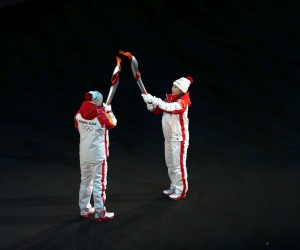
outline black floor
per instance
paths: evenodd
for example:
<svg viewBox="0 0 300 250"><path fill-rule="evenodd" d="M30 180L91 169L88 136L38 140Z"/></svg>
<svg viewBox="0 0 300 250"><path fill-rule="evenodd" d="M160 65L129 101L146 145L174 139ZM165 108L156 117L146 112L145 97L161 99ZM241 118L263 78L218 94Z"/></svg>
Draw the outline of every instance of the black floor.
<svg viewBox="0 0 300 250"><path fill-rule="evenodd" d="M300 189L299 86L299 1L185 1L179 4L169 1L126 1L70 0L66 1L27 1L6 6L0 8L0 31L1 137L0 150L1 164L0 187L1 200L0 211L0 249L296 249L300 247L299 235L300 209L299 193ZM113 110L118 120L118 125L110 134L110 150L106 207L117 215L113 221L97 223L79 218L78 193L80 178L78 152L79 137L73 123L73 117L80 105L84 92L97 89L106 97L109 90L111 76L116 63L115 58L119 50L129 51L137 58L143 81L149 93L162 98L169 93L174 80L187 75L193 76L195 82L190 88L192 104L189 114L191 139L187 162L189 179L189 191L186 199L174 202L162 196L162 192L169 184L164 158L161 118L148 112L132 75L129 61L123 57L119 85L112 103Z"/></svg>

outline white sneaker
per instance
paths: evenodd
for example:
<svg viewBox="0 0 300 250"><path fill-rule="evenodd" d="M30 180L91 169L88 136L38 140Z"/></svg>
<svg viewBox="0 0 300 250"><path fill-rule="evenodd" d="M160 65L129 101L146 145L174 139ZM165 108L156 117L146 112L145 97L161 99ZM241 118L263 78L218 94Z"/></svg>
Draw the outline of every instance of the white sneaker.
<svg viewBox="0 0 300 250"><path fill-rule="evenodd" d="M174 193L175 191L176 190L172 188L170 189L165 190L164 189L163 194L168 196Z"/></svg>
<svg viewBox="0 0 300 250"><path fill-rule="evenodd" d="M91 209L90 207L88 212L87 212L83 210L80 212L80 216L83 218L87 218L95 214L96 212L93 206Z"/></svg>
<svg viewBox="0 0 300 250"><path fill-rule="evenodd" d="M183 194L175 192L173 194L169 195L169 198L173 200L178 200L186 198L186 194Z"/></svg>
<svg viewBox="0 0 300 250"><path fill-rule="evenodd" d="M105 215L103 216L100 215L100 213L96 213L94 218L93 221L98 222L112 220L114 217L114 213L112 212L105 212Z"/></svg>

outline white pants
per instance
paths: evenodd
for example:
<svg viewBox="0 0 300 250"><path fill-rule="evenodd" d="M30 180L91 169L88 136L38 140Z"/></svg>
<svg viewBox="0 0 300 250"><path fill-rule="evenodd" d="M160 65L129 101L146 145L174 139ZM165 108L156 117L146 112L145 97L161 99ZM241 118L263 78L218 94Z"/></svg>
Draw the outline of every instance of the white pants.
<svg viewBox="0 0 300 250"><path fill-rule="evenodd" d="M165 140L165 159L168 170L168 174L171 182L170 187L171 189L175 189L176 193L183 194L184 194L188 191L187 170L186 166L187 150L189 145L189 141L169 141Z"/></svg>
<svg viewBox="0 0 300 250"><path fill-rule="evenodd" d="M81 181L79 193L79 206L81 211L88 213L92 207L91 202L91 196L93 193L94 207L97 213L105 213L105 206L104 206L106 198L106 193L105 193L107 182L107 161L103 160L98 163L92 163L94 164L88 163L80 162L81 176Z"/></svg>

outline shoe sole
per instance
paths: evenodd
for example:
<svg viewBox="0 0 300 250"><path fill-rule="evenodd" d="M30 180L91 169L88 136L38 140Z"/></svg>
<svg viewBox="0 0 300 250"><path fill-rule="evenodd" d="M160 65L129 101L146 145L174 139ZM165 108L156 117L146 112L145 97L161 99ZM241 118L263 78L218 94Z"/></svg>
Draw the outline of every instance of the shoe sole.
<svg viewBox="0 0 300 250"><path fill-rule="evenodd" d="M185 199L186 197L185 193L184 195L182 195L176 198L173 198L169 196L170 199L172 200L176 200Z"/></svg>
<svg viewBox="0 0 300 250"><path fill-rule="evenodd" d="M175 190L174 192L168 194L163 192L164 195L166 196L173 195L171 194L175 193Z"/></svg>
<svg viewBox="0 0 300 250"><path fill-rule="evenodd" d="M84 218L88 218L95 214L97 212L92 212L86 215L80 215L80 217L86 219Z"/></svg>
<svg viewBox="0 0 300 250"><path fill-rule="evenodd" d="M108 221L114 219L114 215L113 217L98 218L94 218L93 221L96 222Z"/></svg>

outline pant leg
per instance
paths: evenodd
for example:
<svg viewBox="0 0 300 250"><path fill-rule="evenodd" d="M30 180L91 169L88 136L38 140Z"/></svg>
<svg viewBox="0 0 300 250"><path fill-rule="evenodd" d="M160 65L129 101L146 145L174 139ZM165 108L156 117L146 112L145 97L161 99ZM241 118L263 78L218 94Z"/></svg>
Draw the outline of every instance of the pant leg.
<svg viewBox="0 0 300 250"><path fill-rule="evenodd" d="M179 166L180 171L177 171L178 175L177 178L176 189L177 189L183 193L181 194L185 194L188 190L188 182L187 178L188 178L186 162L187 156L187 152L189 145L189 141L181 141L180 144Z"/></svg>
<svg viewBox="0 0 300 250"><path fill-rule="evenodd" d="M175 174L174 164L173 160L174 160L173 154L172 145L170 141L165 140L165 160L168 171L168 175L170 180L170 187L171 189L175 189L175 182L176 184L175 176L176 172Z"/></svg>
<svg viewBox="0 0 300 250"><path fill-rule="evenodd" d="M168 161L167 165L168 167L168 171L171 182L172 188L176 188L176 192L184 194L187 192L188 188L187 173L186 162L187 154L187 150L189 145L189 141L173 141L171 142L167 142L166 145L168 145L166 151L166 162Z"/></svg>
<svg viewBox="0 0 300 250"><path fill-rule="evenodd" d="M105 207L106 195L107 175L107 162L108 161L104 160L99 163L100 164L95 165L94 178L93 194L94 204L95 209L97 213L101 213L105 214L106 209Z"/></svg>
<svg viewBox="0 0 300 250"><path fill-rule="evenodd" d="M80 162L81 178L80 188L79 193L79 206L81 211L85 211L87 214L92 206L90 202L92 193L93 191L93 174L94 168L93 170L93 165L88 163Z"/></svg>

